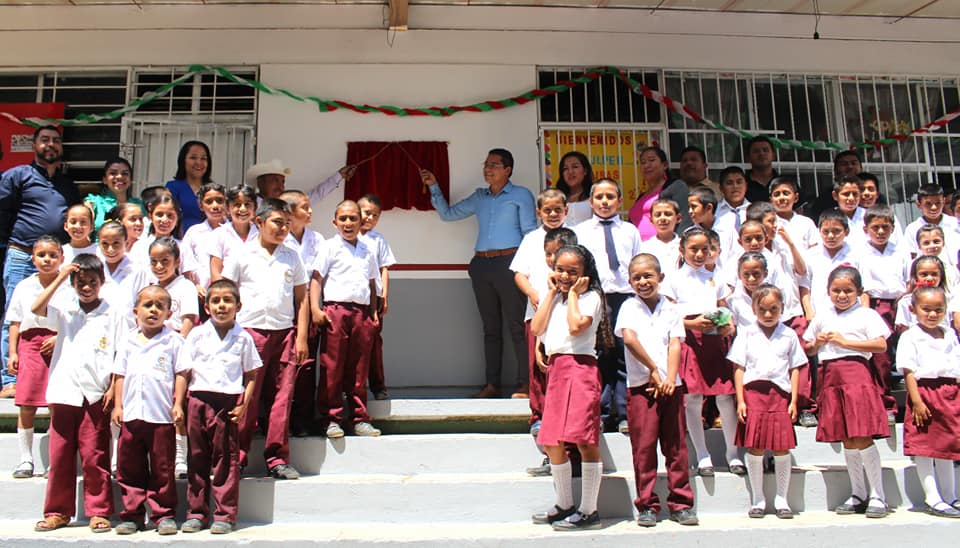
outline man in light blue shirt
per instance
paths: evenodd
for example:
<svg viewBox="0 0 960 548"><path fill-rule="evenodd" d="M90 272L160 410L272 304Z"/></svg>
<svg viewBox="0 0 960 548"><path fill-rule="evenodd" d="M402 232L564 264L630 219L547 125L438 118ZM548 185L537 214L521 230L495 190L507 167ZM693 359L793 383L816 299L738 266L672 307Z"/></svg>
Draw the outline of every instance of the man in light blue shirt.
<svg viewBox="0 0 960 548"><path fill-rule="evenodd" d="M476 189L474 193L450 207L433 174L426 170L421 170L421 179L429 186L432 204L443 221L455 221L476 215L478 224L478 233L475 245L475 253L468 270L483 325L486 372L486 384L480 392L472 396L478 398L500 397L502 384L503 324L507 324L512 340L517 363L517 388L513 398L528 398L528 358L524 322L525 298L514 283L514 276L509 266L524 235L536 228L535 200L531 192L510 182L514 164L512 153L504 149L492 149L483 164L483 174L488 187Z"/></svg>

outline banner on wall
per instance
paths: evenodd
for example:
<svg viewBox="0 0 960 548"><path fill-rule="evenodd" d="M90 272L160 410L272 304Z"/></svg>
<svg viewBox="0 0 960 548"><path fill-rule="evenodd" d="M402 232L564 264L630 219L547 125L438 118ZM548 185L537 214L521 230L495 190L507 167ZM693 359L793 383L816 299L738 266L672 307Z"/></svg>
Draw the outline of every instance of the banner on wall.
<svg viewBox="0 0 960 548"><path fill-rule="evenodd" d="M2 159L0 159L0 170L4 171L18 165L30 163L35 159L32 146L32 138L35 128L18 123L6 117L0 117L0 146L2 146ZM9 113L21 119L34 118L39 118L43 119L64 117L64 103L0 103L0 112Z"/></svg>
<svg viewBox="0 0 960 548"><path fill-rule="evenodd" d="M594 180L604 177L614 179L620 183L624 193L624 208L628 209L647 188L639 167L639 151L650 144L657 144L657 131L622 129L580 129L576 130L543 130L546 187L554 187L560 179L560 160L567 152L578 151L588 156L594 175Z"/></svg>

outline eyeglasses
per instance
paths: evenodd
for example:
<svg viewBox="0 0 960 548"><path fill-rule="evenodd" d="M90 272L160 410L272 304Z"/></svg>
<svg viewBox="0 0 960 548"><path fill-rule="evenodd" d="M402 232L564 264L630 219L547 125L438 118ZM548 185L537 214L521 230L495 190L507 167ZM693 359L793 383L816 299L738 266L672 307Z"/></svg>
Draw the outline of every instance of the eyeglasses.
<svg viewBox="0 0 960 548"><path fill-rule="evenodd" d="M483 168L490 168L488 169L501 168L505 166L501 163L489 162L484 162L482 165Z"/></svg>

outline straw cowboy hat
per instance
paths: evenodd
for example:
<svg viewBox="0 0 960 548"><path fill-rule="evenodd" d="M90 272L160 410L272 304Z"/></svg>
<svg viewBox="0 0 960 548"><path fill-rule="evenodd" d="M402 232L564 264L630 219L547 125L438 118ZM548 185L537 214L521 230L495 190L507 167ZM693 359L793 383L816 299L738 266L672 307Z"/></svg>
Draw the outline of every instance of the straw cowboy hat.
<svg viewBox="0 0 960 548"><path fill-rule="evenodd" d="M292 175L292 170L283 166L282 160L274 159L273 160L256 164L252 166L247 170L245 178L247 185L256 186L257 180L260 176L265 175L274 174L281 175L286 177Z"/></svg>

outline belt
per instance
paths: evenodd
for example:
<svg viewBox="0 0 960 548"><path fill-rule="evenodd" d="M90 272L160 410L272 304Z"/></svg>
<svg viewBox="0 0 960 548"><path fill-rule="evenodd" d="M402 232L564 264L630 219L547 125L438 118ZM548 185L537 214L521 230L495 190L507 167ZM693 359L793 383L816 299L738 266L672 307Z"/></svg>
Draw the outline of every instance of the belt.
<svg viewBox="0 0 960 548"><path fill-rule="evenodd" d="M7 245L8 249L15 249L21 251L25 253L32 254L32 249L22 245L10 242Z"/></svg>
<svg viewBox="0 0 960 548"><path fill-rule="evenodd" d="M475 252L475 256L484 258L488 258L499 257L513 254L517 251L518 247L514 247L510 248L502 249L498 250L478 251Z"/></svg>

